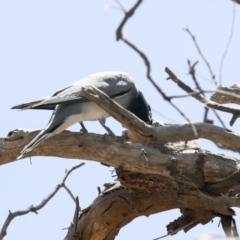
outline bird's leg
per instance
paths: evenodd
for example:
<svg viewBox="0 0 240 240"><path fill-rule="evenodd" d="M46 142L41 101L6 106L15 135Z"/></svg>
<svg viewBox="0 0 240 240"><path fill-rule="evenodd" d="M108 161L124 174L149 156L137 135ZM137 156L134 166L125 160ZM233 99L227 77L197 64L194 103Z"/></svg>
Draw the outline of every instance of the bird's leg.
<svg viewBox="0 0 240 240"><path fill-rule="evenodd" d="M104 127L106 131L107 131L110 136L116 138L116 136L112 131L110 128L105 125L105 119L101 118L102 119L98 119L99 123L103 126L101 127Z"/></svg>
<svg viewBox="0 0 240 240"><path fill-rule="evenodd" d="M79 122L82 128L80 131L80 132L84 133L88 133L88 132L83 123L81 122Z"/></svg>

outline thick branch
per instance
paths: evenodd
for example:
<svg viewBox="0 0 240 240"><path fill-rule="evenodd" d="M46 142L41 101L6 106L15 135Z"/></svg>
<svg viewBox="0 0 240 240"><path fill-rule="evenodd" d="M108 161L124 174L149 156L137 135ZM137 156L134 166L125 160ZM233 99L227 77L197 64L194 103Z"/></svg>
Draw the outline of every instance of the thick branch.
<svg viewBox="0 0 240 240"><path fill-rule="evenodd" d="M130 222L135 218L141 216L148 216L154 213L160 212L176 208L181 208L185 218L187 218L190 223L193 222L191 227L187 224L182 225L178 222L177 226L168 225L168 232L170 236L181 230L187 231L192 227L200 223L205 224L215 217L222 214L224 215L231 216L235 213L228 207L236 204L238 201L238 197L231 198L227 196L212 196L196 189L190 189L185 185L179 184L175 182L169 182L166 178L161 178L161 183L155 191L151 191L151 189L145 189L145 191L130 191L121 187L116 183L117 186L110 185L111 190L106 190L99 196L95 200L88 208L82 211L78 219L77 229L71 228L66 237L65 240L75 239L88 240L113 240L121 228ZM194 211L189 209L190 205Z"/></svg>
<svg viewBox="0 0 240 240"><path fill-rule="evenodd" d="M240 0L231 0L234 2L238 4L240 4Z"/></svg>
<svg viewBox="0 0 240 240"><path fill-rule="evenodd" d="M93 134L83 134L66 131L51 138L40 144L37 148L30 152L29 156L53 156L66 158L85 159L94 160L117 168L122 166L126 171L160 175L183 182L188 181L190 172L195 178L190 180L198 187L205 185L205 183L211 184L228 179L236 172L238 172L238 165L239 161L235 159L208 153L203 150L199 151L198 145L192 143L186 144L152 144L148 143L147 145L136 143L125 142L122 138L112 139L114 138ZM39 132L37 131L17 131L12 133L11 137L0 139L0 163L2 164L14 161L23 147ZM227 131L215 126L207 124L195 124L200 136L207 136L214 137L221 142L225 142L240 150L239 144L240 138L237 134ZM159 141L170 142L167 140L189 140L190 136L194 137L190 124L186 124L181 126L179 125L155 128L159 136ZM226 185L221 186L221 188L227 188L233 185L233 183L238 184L239 175L235 175L232 181Z"/></svg>
<svg viewBox="0 0 240 240"><path fill-rule="evenodd" d="M219 87L216 92L212 95L211 100L221 104L229 103L233 103L238 104L240 105L240 85L236 84L235 84L229 88L227 87Z"/></svg>
<svg viewBox="0 0 240 240"><path fill-rule="evenodd" d="M190 205L194 210L194 214L186 215L195 223L206 223L216 216L221 215L231 216L235 213L229 208L233 206L240 207L240 203L237 194L240 190L239 181L239 161L233 158L229 158L221 155L215 155L203 150L196 144L191 142L187 144L182 143L170 144L150 144L151 141L158 143L192 139L203 137L232 146L239 152L238 143L240 139L240 135L210 124L194 124L199 136L194 135L190 124L156 127L147 125L132 114L114 102L110 98L94 88L84 90L87 97L101 106L130 129L132 139L141 140L149 144L145 144L125 142L122 138L113 138L99 135L64 132L53 137L42 143L28 155L55 156L67 158L88 159L104 163L124 170L117 173L122 183L128 189L134 190L133 192L123 189L106 195L100 195L89 208L83 211L79 219L77 227L71 227L67 239L87 239L113 239L121 227L125 225L138 216L150 214L174 208L187 209ZM39 131L30 132L21 130L9 132L9 137L0 139L0 160L1 164L14 161L19 152ZM229 197L228 189L233 189L234 193ZM211 191L211 195L205 193ZM183 225L178 229L184 229ZM220 196L219 193L226 193ZM187 226L186 231L191 227ZM139 186L143 186L142 190Z"/></svg>

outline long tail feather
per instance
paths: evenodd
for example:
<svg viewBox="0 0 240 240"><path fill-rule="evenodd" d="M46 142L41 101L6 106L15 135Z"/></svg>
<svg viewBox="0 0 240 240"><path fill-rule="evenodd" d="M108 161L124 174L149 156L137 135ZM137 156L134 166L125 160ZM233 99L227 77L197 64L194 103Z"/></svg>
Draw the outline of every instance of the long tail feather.
<svg viewBox="0 0 240 240"><path fill-rule="evenodd" d="M29 144L25 146L23 150L21 151L19 157L18 155L17 160L23 158L23 156L30 152L38 145L47 138L51 136L51 133L47 133L47 132L48 131L44 130L36 136Z"/></svg>
<svg viewBox="0 0 240 240"><path fill-rule="evenodd" d="M50 97L43 97L39 99L32 102L30 102L22 104L17 105L12 107L11 109L17 109L22 110L31 109L32 106L36 104L40 103L45 100L49 98Z"/></svg>

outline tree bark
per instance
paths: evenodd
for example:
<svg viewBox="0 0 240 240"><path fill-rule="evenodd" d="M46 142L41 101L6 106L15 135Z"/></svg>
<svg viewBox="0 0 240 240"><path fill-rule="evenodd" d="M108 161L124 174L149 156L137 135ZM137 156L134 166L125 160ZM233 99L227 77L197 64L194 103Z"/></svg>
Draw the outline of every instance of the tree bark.
<svg viewBox="0 0 240 240"><path fill-rule="evenodd" d="M65 131L49 139L42 143L28 155L31 156L51 156L93 160L116 167L119 182L107 186L105 191L98 196L89 207L81 212L75 224L70 227L66 239L95 239L113 239L121 228L139 216L147 216L151 214L176 208L180 208L183 215L168 226L168 233L173 234L182 229L186 231L200 223L204 224L217 216L231 216L235 214L230 208L240 206L238 195L239 189L239 167L240 161L234 158L221 155L213 154L200 148L195 142L181 142L164 144L156 143L130 143L119 137L115 139L111 137L93 134L84 134ZM0 164L9 163L15 160L21 149L39 132L37 131L16 130L9 133L9 137L0 139Z"/></svg>
<svg viewBox="0 0 240 240"><path fill-rule="evenodd" d="M124 133L125 138L119 137L115 138L94 134L85 134L65 131L39 144L28 156L53 156L66 158L85 159L92 160L115 167L118 177L118 181L112 184L106 184L106 188L93 202L88 208L83 210L78 214L78 206L72 223L65 239L92 240L114 239L120 229L138 216L147 216L151 214L176 208L181 210L182 216L167 226L168 234L172 235L181 230L186 231L200 223L205 224L218 215L222 219L229 217L231 223L234 212L230 207L240 207L239 197L240 187L240 161L235 158L211 153L203 149L195 141L185 142L178 142L182 140L187 141L192 139L205 138L222 144L236 151L240 150L239 144L240 134L213 125L201 123L187 123L168 126L159 126L156 121L153 126L147 125L125 109L118 105L104 94L91 88L85 91L88 98L102 107L130 130ZM23 147L33 139L39 131L34 130L30 131L22 129L11 131L6 138L0 138L0 165L15 161Z"/></svg>
<svg viewBox="0 0 240 240"><path fill-rule="evenodd" d="M240 88L239 84L234 84L233 86L229 87L219 87L216 92L212 95L211 100L221 104L230 103L232 103L240 105Z"/></svg>

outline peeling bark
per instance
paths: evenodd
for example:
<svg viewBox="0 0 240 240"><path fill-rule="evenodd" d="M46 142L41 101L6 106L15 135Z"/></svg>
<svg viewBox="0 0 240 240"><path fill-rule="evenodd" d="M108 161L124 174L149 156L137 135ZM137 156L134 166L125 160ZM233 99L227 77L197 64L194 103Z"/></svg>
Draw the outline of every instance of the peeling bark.
<svg viewBox="0 0 240 240"><path fill-rule="evenodd" d="M205 138L224 145L236 151L240 150L239 143L240 137L238 133L209 124L199 123L191 123L177 124L169 126L147 125L131 113L124 109L102 93L92 89L86 89L87 96L101 106L124 125L128 127L129 131L124 133L125 138L119 137L115 138L94 134L85 134L65 131L45 141L32 151L27 156L53 156L65 158L85 159L97 161L115 167L119 179L115 184L106 184L106 189L99 195L87 209L82 210L78 216L79 205L77 206L71 226L65 239L88 240L113 240L121 228L137 217L144 216L176 208L181 210L182 216L167 226L168 235L172 235L181 230L187 231L198 224L206 224L215 217L230 218L235 214L231 207L240 207L239 195L240 189L240 160L222 155L213 154L203 149L194 141L186 142L178 142L182 140L187 141L200 138ZM6 164L14 161L23 147L33 139L40 131L14 130L5 138L0 138L0 164Z"/></svg>
<svg viewBox="0 0 240 240"><path fill-rule="evenodd" d="M212 95L211 100L221 104L230 103L234 103L239 105L240 103L240 88L239 84L234 84L233 86L229 87L219 87L216 92Z"/></svg>
<svg viewBox="0 0 240 240"><path fill-rule="evenodd" d="M215 217L233 216L234 212L230 207L240 207L238 194L240 190L239 171L240 161L235 158L211 153L203 149L195 142L180 142L164 144L160 143L135 143L127 142L121 137L115 138L94 134L84 134L65 131L40 144L37 148L30 152L28 156L52 156L70 158L94 160L115 167L118 177L118 182L111 185L106 185L106 189L98 196L88 208L83 210L71 226L65 239L88 240L114 239L121 228L133 220L134 218L177 208L181 209L182 217L167 226L168 234L172 235L181 230L187 231L199 223L205 224ZM39 131L16 130L9 133L9 137L0 139L0 164L14 162L20 151ZM175 125L173 129L177 132Z"/></svg>

